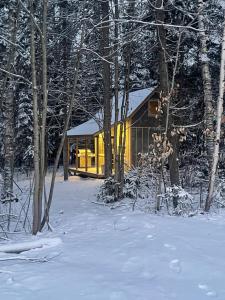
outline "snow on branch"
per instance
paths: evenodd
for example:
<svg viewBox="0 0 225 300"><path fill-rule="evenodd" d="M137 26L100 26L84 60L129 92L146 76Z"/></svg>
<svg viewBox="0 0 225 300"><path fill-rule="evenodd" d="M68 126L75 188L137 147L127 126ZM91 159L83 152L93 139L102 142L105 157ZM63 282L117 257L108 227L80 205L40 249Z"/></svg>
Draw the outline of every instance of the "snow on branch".
<svg viewBox="0 0 225 300"><path fill-rule="evenodd" d="M130 20L121 18L119 19L115 19L111 20L114 22L127 23L135 23L145 25L157 26L161 26L169 28L177 28L190 30L198 32L200 32L202 31L198 29L188 25L179 25L175 24L161 23L151 22L134 19ZM103 27L105 23L108 26L107 24L111 21L103 21L101 22L94 27L102 28L102 25Z"/></svg>

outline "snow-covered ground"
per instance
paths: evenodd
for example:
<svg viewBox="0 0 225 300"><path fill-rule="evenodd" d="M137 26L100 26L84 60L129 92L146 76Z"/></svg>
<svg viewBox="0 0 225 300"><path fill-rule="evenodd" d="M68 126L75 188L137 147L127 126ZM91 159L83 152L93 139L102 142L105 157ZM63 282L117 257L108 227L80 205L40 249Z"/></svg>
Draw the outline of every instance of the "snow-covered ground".
<svg viewBox="0 0 225 300"><path fill-rule="evenodd" d="M106 207L92 203L95 198L96 189L99 184L99 180L83 179L75 177L68 182L63 182L62 178L58 178L55 191L55 197L52 212L51 224L55 229L53 233L45 232L36 237L22 236L21 239L28 242L40 240L45 242L43 247L18 254L0 254L0 300L30 300L34 299L51 300L167 300L173 299L182 300L201 300L211 298L225 300L225 217L221 216L207 218L206 216L190 218L159 216L151 215L136 211L132 212L119 208L112 210ZM1 261L6 257L15 257L46 258L49 262L36 262L19 260Z"/></svg>

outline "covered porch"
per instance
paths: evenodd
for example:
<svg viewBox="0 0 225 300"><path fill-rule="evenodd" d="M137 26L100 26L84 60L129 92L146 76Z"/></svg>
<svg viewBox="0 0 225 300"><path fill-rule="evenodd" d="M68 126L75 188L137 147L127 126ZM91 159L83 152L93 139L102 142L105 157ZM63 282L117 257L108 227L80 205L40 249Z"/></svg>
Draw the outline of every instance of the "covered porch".
<svg viewBox="0 0 225 300"><path fill-rule="evenodd" d="M67 179L69 174L78 175L96 178L104 178L104 148L103 137L101 133L94 135L85 135L67 136L64 145L63 157L64 165L64 178Z"/></svg>

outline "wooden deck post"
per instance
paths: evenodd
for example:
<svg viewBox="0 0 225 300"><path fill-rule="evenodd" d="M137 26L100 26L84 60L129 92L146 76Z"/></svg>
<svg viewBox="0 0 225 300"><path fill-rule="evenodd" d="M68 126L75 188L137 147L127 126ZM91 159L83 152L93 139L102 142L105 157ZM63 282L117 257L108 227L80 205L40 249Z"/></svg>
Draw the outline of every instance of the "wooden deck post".
<svg viewBox="0 0 225 300"><path fill-rule="evenodd" d="M69 160L68 149L69 151L68 142L68 138L66 137L64 142L63 153L63 158L64 174L64 179L65 181L68 180L68 174Z"/></svg>
<svg viewBox="0 0 225 300"><path fill-rule="evenodd" d="M85 137L85 169L86 173L88 169L88 164L87 149L87 137Z"/></svg>
<svg viewBox="0 0 225 300"><path fill-rule="evenodd" d="M78 169L79 165L79 139L77 136L76 141L76 169Z"/></svg>
<svg viewBox="0 0 225 300"><path fill-rule="evenodd" d="M97 139L96 152L96 164L97 174L99 174L99 136L97 136L96 139Z"/></svg>

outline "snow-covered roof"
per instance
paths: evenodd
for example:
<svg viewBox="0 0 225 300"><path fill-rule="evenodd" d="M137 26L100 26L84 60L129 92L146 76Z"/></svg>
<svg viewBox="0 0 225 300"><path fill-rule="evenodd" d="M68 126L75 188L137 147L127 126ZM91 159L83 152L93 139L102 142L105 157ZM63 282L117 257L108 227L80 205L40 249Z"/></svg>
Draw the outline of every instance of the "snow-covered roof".
<svg viewBox="0 0 225 300"><path fill-rule="evenodd" d="M94 117L87 121L67 131L67 136L82 135L92 135L96 133L102 129L102 125L103 115L100 111ZM154 89L154 87L150 88L149 88L136 91L129 94L129 102L128 117L137 109L146 98ZM115 119L115 114L114 107L113 105L112 113L112 117L111 124L113 124ZM119 107L121 107L123 96L124 95L120 94L119 99Z"/></svg>

